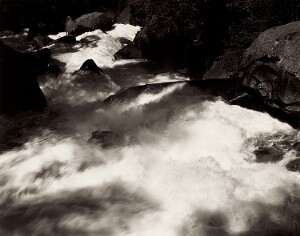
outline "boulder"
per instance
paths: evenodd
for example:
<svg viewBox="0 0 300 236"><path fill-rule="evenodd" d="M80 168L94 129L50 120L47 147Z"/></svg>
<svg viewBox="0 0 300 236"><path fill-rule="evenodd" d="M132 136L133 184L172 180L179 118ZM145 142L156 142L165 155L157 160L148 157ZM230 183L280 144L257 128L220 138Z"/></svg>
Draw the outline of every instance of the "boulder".
<svg viewBox="0 0 300 236"><path fill-rule="evenodd" d="M69 16L66 18L65 27L65 32L67 32L69 34L74 34L74 33L76 29L76 24L74 20Z"/></svg>
<svg viewBox="0 0 300 236"><path fill-rule="evenodd" d="M131 22L132 14L131 10L132 11L130 6L128 6L124 8L121 12L116 18L117 23L124 24L130 24Z"/></svg>
<svg viewBox="0 0 300 236"><path fill-rule="evenodd" d="M93 59L89 59L87 60L86 60L80 68L80 70L85 71L87 71L98 72L96 73L100 72L104 73L102 69L98 67L96 63L95 63Z"/></svg>
<svg viewBox="0 0 300 236"><path fill-rule="evenodd" d="M35 36L33 40L33 44L36 49L40 49L53 43L54 41L54 40L46 36L36 35L38 36Z"/></svg>
<svg viewBox="0 0 300 236"><path fill-rule="evenodd" d="M300 172L300 158L293 160L286 165L286 168L291 171L296 172Z"/></svg>
<svg viewBox="0 0 300 236"><path fill-rule="evenodd" d="M228 52L223 55L215 60L211 68L204 74L203 79L203 80L212 79L226 79L235 78L238 76L240 67L240 61L242 57L243 51L244 50L238 50L236 51Z"/></svg>
<svg viewBox="0 0 300 236"><path fill-rule="evenodd" d="M76 37L73 35L68 35L64 36L56 40L55 39L55 43L65 43L69 44L76 43Z"/></svg>
<svg viewBox="0 0 300 236"><path fill-rule="evenodd" d="M124 141L122 137L121 137L117 134L111 131L96 131L92 132L91 138L87 141L91 143L100 144L103 148L107 148L116 146L120 145L125 142Z"/></svg>
<svg viewBox="0 0 300 236"><path fill-rule="evenodd" d="M14 50L0 41L0 113L9 114L14 114L19 111L42 111L47 105L45 97L39 86L36 78L38 75L46 70L50 59L50 51L47 49L43 49L33 54L25 53L21 53Z"/></svg>
<svg viewBox="0 0 300 236"><path fill-rule="evenodd" d="M103 13L99 12L94 12L92 13L91 13L83 15L75 20L76 26L82 26L82 27L94 30L99 29L103 31L107 31L111 29L113 24L113 23L112 19Z"/></svg>
<svg viewBox="0 0 300 236"><path fill-rule="evenodd" d="M76 36L78 36L86 32L94 31L92 30L94 29L87 27L85 27L81 25L77 25L79 26L76 26L75 31L72 33Z"/></svg>
<svg viewBox="0 0 300 236"><path fill-rule="evenodd" d="M300 21L269 29L262 33L252 44L246 51L243 58L240 74L242 85L263 98L264 103L272 107L282 110L295 117L300 118L300 35Z"/></svg>
<svg viewBox="0 0 300 236"><path fill-rule="evenodd" d="M116 52L114 56L116 60L117 59L140 59L142 58L142 54L140 49L135 46L131 43L129 44L128 44L123 48Z"/></svg>
<svg viewBox="0 0 300 236"><path fill-rule="evenodd" d="M254 153L256 157L256 161L259 163L276 162L277 162L283 159L283 155L285 154L280 151L282 150L279 150L274 147L261 147L254 151Z"/></svg>

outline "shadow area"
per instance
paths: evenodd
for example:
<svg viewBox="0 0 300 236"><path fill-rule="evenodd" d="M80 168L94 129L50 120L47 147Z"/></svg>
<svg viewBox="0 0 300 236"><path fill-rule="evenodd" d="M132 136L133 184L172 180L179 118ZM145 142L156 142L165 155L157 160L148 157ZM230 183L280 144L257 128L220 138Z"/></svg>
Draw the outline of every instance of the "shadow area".
<svg viewBox="0 0 300 236"><path fill-rule="evenodd" d="M119 183L115 183L99 188L87 188L69 192L65 191L51 196L47 196L22 203L15 203L11 198L0 206L0 235L48 235L60 235L64 236L73 235L106 235L104 236L115 235L117 232L126 231L130 221L142 214L150 210L154 210L156 207L150 200L145 198L142 194L132 193Z"/></svg>

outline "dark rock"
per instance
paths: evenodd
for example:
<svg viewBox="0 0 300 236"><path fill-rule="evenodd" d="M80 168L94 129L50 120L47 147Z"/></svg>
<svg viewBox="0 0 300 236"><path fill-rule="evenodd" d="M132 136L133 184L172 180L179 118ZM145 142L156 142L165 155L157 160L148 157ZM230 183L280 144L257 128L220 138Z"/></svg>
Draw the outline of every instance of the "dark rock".
<svg viewBox="0 0 300 236"><path fill-rule="evenodd" d="M209 79L224 79L237 78L239 73L240 67L240 62L242 58L243 50L239 50L237 51L229 52L220 57L216 59L209 71L206 72L203 77L204 80Z"/></svg>
<svg viewBox="0 0 300 236"><path fill-rule="evenodd" d="M276 108L283 110L295 117L300 118L300 37L300 21L267 30L259 36L247 50L244 56L242 64L243 68L240 74L244 86L257 92L263 99L264 103Z"/></svg>
<svg viewBox="0 0 300 236"><path fill-rule="evenodd" d="M54 41L57 43L67 43L69 44L76 43L76 37L73 35L68 35L64 36Z"/></svg>
<svg viewBox="0 0 300 236"><path fill-rule="evenodd" d="M254 151L254 153L256 156L256 161L260 163L275 162L277 162L283 159L283 155L285 155L275 148L271 147L260 147L260 148Z"/></svg>
<svg viewBox="0 0 300 236"><path fill-rule="evenodd" d="M28 41L32 41L34 38L35 37L39 35L40 36L47 36L48 34L46 27L46 25L41 23L39 23L30 27L28 32L27 39Z"/></svg>
<svg viewBox="0 0 300 236"><path fill-rule="evenodd" d="M6 31L1 31L0 33L0 37L3 37L13 35L16 33L10 30L4 30Z"/></svg>
<svg viewBox="0 0 300 236"><path fill-rule="evenodd" d="M286 166L287 169L294 172L300 172L300 158L296 159L288 163Z"/></svg>
<svg viewBox="0 0 300 236"><path fill-rule="evenodd" d="M117 59L140 59L142 58L142 54L139 48L138 48L131 43L129 44L128 44L123 48L116 52L114 56L116 60Z"/></svg>
<svg viewBox="0 0 300 236"><path fill-rule="evenodd" d="M83 34L83 33L93 31L93 29L88 27L85 27L81 25L78 25L75 30L73 34L76 36Z"/></svg>
<svg viewBox="0 0 300 236"><path fill-rule="evenodd" d="M36 49L40 49L53 43L54 41L54 40L48 37L39 35L37 36L35 36L33 40L33 44Z"/></svg>
<svg viewBox="0 0 300 236"><path fill-rule="evenodd" d="M56 77L61 73L61 69L58 65L52 64L50 64L47 69L47 72L50 74L54 75Z"/></svg>
<svg viewBox="0 0 300 236"><path fill-rule="evenodd" d="M294 150L298 152L300 152L300 143L298 142L294 144L292 148L292 150Z"/></svg>
<svg viewBox="0 0 300 236"><path fill-rule="evenodd" d="M91 133L93 134L92 135L88 142L92 143L101 144L102 147L107 148L122 144L122 138L117 134L111 131L95 131Z"/></svg>
<svg viewBox="0 0 300 236"><path fill-rule="evenodd" d="M128 6L124 8L120 14L116 17L116 21L117 23L126 24L130 24L131 22L132 15L131 8L132 7Z"/></svg>
<svg viewBox="0 0 300 236"><path fill-rule="evenodd" d="M67 32L69 34L74 34L76 29L76 24L74 20L69 16L66 18L65 27L65 32Z"/></svg>
<svg viewBox="0 0 300 236"><path fill-rule="evenodd" d="M132 41L124 37L121 37L117 39L123 46L124 44L124 46L132 43Z"/></svg>
<svg viewBox="0 0 300 236"><path fill-rule="evenodd" d="M81 26L94 30L99 29L103 31L107 31L111 29L113 24L112 19L104 14L105 13L98 12L95 12L91 13L83 15L75 20L77 26Z"/></svg>
<svg viewBox="0 0 300 236"><path fill-rule="evenodd" d="M32 54L18 52L14 50L0 41L0 113L13 114L19 111L40 111L47 106L45 97L38 84L36 79L38 75L46 71L50 58L50 53L49 49L44 49Z"/></svg>
<svg viewBox="0 0 300 236"><path fill-rule="evenodd" d="M98 67L94 61L95 60L89 59L87 60L86 60L80 68L80 70L87 71L100 72L104 73L102 69Z"/></svg>

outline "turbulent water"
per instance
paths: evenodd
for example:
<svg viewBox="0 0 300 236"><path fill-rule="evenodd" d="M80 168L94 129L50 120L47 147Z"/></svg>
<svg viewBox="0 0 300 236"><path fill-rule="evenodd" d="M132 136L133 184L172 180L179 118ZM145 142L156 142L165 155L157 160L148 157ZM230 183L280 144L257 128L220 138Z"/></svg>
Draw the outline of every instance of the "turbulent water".
<svg viewBox="0 0 300 236"><path fill-rule="evenodd" d="M75 45L56 44L49 47L53 58L59 62L63 72L57 77L50 73L43 75L39 78L40 85L48 100L49 108L44 114L22 114L12 119L1 117L0 130L11 143L26 143L0 155L0 235L99 235L176 236L195 235L199 236L230 235L246 236L251 235L297 235L300 231L300 197L299 173L289 172L284 165L296 158L296 151L288 148L283 144L281 148L285 154L283 160L276 163L256 163L254 152L258 145L270 146L285 140L290 144L298 142L297 132L288 125L280 122L265 114L230 105L219 99L206 100L190 89L186 93L184 83L177 83L154 91L144 92L132 97L108 103L102 102L120 89L144 84L166 82L189 79L142 61L114 61L113 54L122 47L118 37L125 37L132 40L138 28L127 25L116 25L115 29L107 33L96 31L79 36ZM96 141L87 142L93 131L112 131L114 135L108 146ZM93 59L107 74L78 71L85 59Z"/></svg>

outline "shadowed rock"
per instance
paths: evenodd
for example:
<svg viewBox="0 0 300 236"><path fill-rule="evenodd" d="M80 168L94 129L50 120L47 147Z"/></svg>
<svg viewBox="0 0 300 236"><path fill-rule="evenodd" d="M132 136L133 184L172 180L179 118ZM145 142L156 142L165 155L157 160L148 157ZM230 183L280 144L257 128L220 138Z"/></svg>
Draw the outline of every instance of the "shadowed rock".
<svg viewBox="0 0 300 236"><path fill-rule="evenodd" d="M48 37L39 35L37 36L35 36L33 40L33 44L36 49L39 49L49 45L53 43L54 41L54 40Z"/></svg>
<svg viewBox="0 0 300 236"><path fill-rule="evenodd" d="M103 31L107 31L111 29L113 24L112 19L104 14L105 13L98 12L95 12L87 14L81 16L75 20L75 22L77 26L81 26L85 28L94 30L99 29Z"/></svg>
<svg viewBox="0 0 300 236"><path fill-rule="evenodd" d="M100 72L104 73L102 69L97 66L93 59L89 59L87 60L86 60L80 68L80 70L85 71L89 71L98 72L96 73Z"/></svg>
<svg viewBox="0 0 300 236"><path fill-rule="evenodd" d="M123 48L116 52L114 56L116 60L117 59L142 59L142 54L140 49L135 46L131 43L129 44L128 44Z"/></svg>
<svg viewBox="0 0 300 236"><path fill-rule="evenodd" d="M278 108L300 119L300 33L300 21L270 29L261 34L253 43L246 52L243 59L243 68L241 72L241 77L244 85L250 89L254 90L263 98L263 102L275 108Z"/></svg>
<svg viewBox="0 0 300 236"><path fill-rule="evenodd" d="M48 49L44 49L34 54L22 53L16 51L1 42L0 43L0 113L13 114L19 111L40 111L47 106L45 97L38 84L36 78L39 74L44 72L47 68L50 58L50 52Z"/></svg>
<svg viewBox="0 0 300 236"><path fill-rule="evenodd" d="M76 43L76 37L72 35L68 35L64 36L60 38L55 41L57 43L67 43L69 44Z"/></svg>
<svg viewBox="0 0 300 236"><path fill-rule="evenodd" d="M300 172L300 158L296 159L288 163L286 166L287 169L294 172Z"/></svg>

